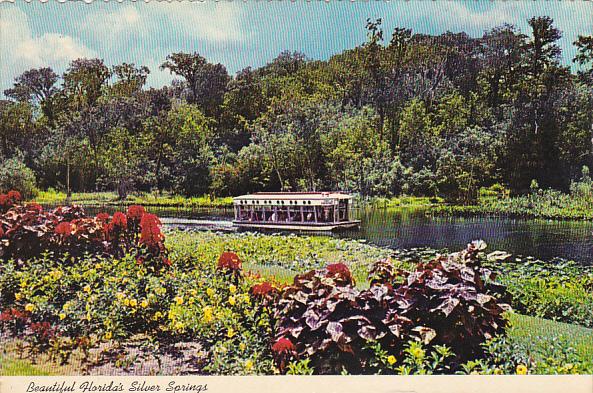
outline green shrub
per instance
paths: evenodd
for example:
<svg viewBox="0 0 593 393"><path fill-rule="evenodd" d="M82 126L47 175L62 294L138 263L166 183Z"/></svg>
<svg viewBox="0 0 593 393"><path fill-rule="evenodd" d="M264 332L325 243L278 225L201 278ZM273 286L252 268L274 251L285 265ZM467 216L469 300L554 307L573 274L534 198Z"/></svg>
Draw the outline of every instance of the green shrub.
<svg viewBox="0 0 593 393"><path fill-rule="evenodd" d="M19 191L25 199L29 199L37 195L38 191L36 187L36 179L33 171L22 162L15 158L4 161L6 162L0 164L0 193L5 193L11 190Z"/></svg>

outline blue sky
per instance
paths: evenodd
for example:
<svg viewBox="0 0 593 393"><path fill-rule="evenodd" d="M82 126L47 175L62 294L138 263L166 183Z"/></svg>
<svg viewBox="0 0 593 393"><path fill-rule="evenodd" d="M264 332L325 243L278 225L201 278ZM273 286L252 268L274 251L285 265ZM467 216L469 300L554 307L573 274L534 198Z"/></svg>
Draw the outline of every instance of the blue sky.
<svg viewBox="0 0 593 393"><path fill-rule="evenodd" d="M49 66L62 73L70 60L80 57L100 57L109 65L125 62L147 65L152 71L147 84L156 87L171 82L172 76L157 69L168 53L179 51L197 51L213 62L222 62L232 74L247 66L260 66L270 61L283 49L303 51L311 59L324 59L365 41L365 22L367 18L383 18L386 34L396 26L412 28L414 32L434 34L464 31L473 36L480 36L484 31L503 23L512 23L528 34L527 18L538 15L550 15L564 35L561 42L565 64L574 56L573 42L579 34L593 35L593 1L581 0L550 1L504 0L429 1L425 0L352 2L348 1L251 1L159 2L69 2L50 2L45 3L36 2L0 3L0 86L2 90L10 86L15 76L32 67Z"/></svg>

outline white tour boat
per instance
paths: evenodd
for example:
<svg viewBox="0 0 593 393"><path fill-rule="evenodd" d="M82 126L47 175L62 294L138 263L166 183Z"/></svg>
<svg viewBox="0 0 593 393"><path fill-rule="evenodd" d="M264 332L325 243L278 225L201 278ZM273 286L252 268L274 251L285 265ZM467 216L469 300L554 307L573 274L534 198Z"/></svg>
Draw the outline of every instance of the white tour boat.
<svg viewBox="0 0 593 393"><path fill-rule="evenodd" d="M289 230L322 231L330 231L343 228L359 227L360 221L350 219L351 212L352 196L346 193L336 192L262 192L233 198L234 210L234 225L240 228L251 228Z"/></svg>

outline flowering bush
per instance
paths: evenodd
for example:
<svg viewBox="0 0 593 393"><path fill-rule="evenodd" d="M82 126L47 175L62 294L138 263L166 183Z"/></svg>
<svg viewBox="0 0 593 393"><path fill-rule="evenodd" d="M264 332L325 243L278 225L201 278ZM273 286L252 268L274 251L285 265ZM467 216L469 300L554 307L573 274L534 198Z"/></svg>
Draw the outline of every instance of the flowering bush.
<svg viewBox="0 0 593 393"><path fill-rule="evenodd" d="M155 268L170 264L164 244L164 236L161 231L161 223L155 215L141 213L144 209L139 206L135 207L128 216L120 212L114 213L112 217L103 212L94 217L87 217L83 209L77 206L59 207L51 211L45 211L37 204L18 205L20 194L10 191L4 198L11 207L0 216L0 259L18 258L24 260L41 255L45 250L60 254L67 253L78 258L88 253L95 255L112 255L120 258L127 253L136 254L138 262L154 264Z"/></svg>
<svg viewBox="0 0 593 393"><path fill-rule="evenodd" d="M1 194L0 192L0 213L4 213L5 212L10 208L19 203L22 201L22 197L20 193L20 192L12 190L5 194Z"/></svg>

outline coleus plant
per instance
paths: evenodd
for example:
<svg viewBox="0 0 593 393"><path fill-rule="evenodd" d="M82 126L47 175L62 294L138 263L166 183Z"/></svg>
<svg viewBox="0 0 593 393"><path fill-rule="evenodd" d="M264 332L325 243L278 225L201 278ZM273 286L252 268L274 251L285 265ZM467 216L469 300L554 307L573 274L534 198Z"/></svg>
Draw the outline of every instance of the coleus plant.
<svg viewBox="0 0 593 393"><path fill-rule="evenodd" d="M346 370L352 373L376 372L372 368L370 344L377 343L396 358L401 357L407 341L419 341L426 345L446 345L456 353L456 363L482 355L481 344L488 339L503 333L506 325L502 313L510 308L502 301L508 297L503 287L494 283L494 273L480 266L478 255L485 245L476 241L461 252L439 257L428 263L420 263L411 273L396 269L389 260L378 261L369 274L370 288L365 290L357 289L348 268L342 264L330 265L324 269L311 271L295 277L293 285L284 288L275 305L276 341L289 340L295 347L289 351L272 351L278 366L283 372L289 358L309 358L317 373L334 374Z"/></svg>
<svg viewBox="0 0 593 393"><path fill-rule="evenodd" d="M482 242L473 242L463 251L445 256L439 256L427 263L419 263L414 271L404 273L405 281L401 284L393 283L400 315L410 319L414 324L430 327L436 334L431 344L445 345L452 349L460 360L467 360L483 355L482 345L485 341L505 332L506 321L502 313L511 309L507 302L509 297L504 288L494 282L495 274L491 271L480 266L478 254L486 245Z"/></svg>
<svg viewBox="0 0 593 393"><path fill-rule="evenodd" d="M397 315L395 302L388 286L378 286L366 291L361 291L356 288L350 272L344 264L333 264L322 270L315 270L295 277L293 285L285 288L277 304L274 318L277 322L276 331L276 340L286 339L295 344L294 357L311 358L313 367L319 372L326 374L341 373L344 369L352 373L368 372L368 362L373 353L365 348L368 341L378 341L393 348L401 348L404 336L411 326L411 321ZM286 352L281 357L274 351L277 364L281 369L286 363Z"/></svg>

